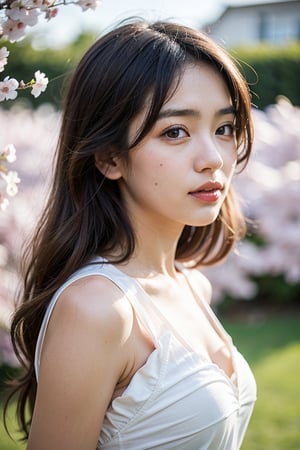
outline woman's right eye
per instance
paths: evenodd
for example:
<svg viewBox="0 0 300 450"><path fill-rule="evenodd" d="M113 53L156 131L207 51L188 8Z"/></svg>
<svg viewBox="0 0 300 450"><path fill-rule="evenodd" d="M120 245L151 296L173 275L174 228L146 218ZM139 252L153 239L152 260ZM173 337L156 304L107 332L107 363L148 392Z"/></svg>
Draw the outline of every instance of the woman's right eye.
<svg viewBox="0 0 300 450"><path fill-rule="evenodd" d="M175 140L187 137L188 135L188 134L184 128L176 126L177 127L172 127L163 132L163 136L169 139Z"/></svg>

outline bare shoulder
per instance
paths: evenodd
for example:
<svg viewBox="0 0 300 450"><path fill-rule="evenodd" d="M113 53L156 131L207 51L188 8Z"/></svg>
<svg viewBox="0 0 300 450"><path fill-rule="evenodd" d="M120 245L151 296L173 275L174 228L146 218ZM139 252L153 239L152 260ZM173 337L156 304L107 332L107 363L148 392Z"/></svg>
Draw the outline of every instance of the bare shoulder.
<svg viewBox="0 0 300 450"><path fill-rule="evenodd" d="M53 367L59 360L65 374L70 368L81 373L83 366L94 368L94 372L99 374L99 379L103 376L109 376L110 381L115 380L109 389L114 389L128 361L128 342L132 332L134 317L133 311L123 292L111 281L99 275L91 275L74 282L63 291L58 300L49 322L42 351L41 362L41 369L52 363L52 355L54 355L57 362L53 361Z"/></svg>
<svg viewBox="0 0 300 450"><path fill-rule="evenodd" d="M76 281L66 288L61 295L58 301L53 314L55 320L61 321L66 320L69 322L73 320L76 321L79 319L81 323L85 322L85 326L95 327L101 333L107 333L111 336L115 334L117 339L121 334L126 333L126 328L131 327L133 318L133 313L129 303L125 298L124 293L111 281L100 275L90 275L82 278Z"/></svg>
<svg viewBox="0 0 300 450"><path fill-rule="evenodd" d="M211 302L212 292L212 287L210 282L204 274L199 271L201 270L195 269L191 269L190 268L189 273L193 280L193 283L199 294L203 298L209 303Z"/></svg>

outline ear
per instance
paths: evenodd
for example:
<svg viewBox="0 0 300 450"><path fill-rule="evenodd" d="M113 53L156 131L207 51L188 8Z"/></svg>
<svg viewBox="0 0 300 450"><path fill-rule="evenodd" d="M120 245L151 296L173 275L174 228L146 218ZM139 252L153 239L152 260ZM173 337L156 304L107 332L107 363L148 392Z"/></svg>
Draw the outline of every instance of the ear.
<svg viewBox="0 0 300 450"><path fill-rule="evenodd" d="M112 157L106 160L100 159L100 154L96 152L95 157L95 164L98 170L107 178L113 180L117 180L121 178L122 176L121 166L121 162L119 158L115 157Z"/></svg>

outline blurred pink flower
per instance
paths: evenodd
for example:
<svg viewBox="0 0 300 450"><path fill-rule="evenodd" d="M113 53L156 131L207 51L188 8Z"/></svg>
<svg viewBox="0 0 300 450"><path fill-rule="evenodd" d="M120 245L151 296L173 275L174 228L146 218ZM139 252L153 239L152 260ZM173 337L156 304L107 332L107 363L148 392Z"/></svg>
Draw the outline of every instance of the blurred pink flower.
<svg viewBox="0 0 300 450"><path fill-rule="evenodd" d="M3 159L10 163L14 162L16 159L16 150L13 144L8 144L10 145L6 145L2 152L0 150L0 160Z"/></svg>
<svg viewBox="0 0 300 450"><path fill-rule="evenodd" d="M99 3L99 1L95 0L79 0L77 3L82 9L84 11L91 9L95 10Z"/></svg>
<svg viewBox="0 0 300 450"><path fill-rule="evenodd" d="M7 63L7 57L9 56L9 52L6 47L1 47L0 50L0 72L4 71L4 67Z"/></svg>
<svg viewBox="0 0 300 450"><path fill-rule="evenodd" d="M47 8L51 5L50 4L54 3L53 1L41 0L22 0L22 5L28 9L40 8L43 9Z"/></svg>
<svg viewBox="0 0 300 450"><path fill-rule="evenodd" d="M7 174L3 174L3 176L7 184L6 191L8 195L13 197L14 196L17 194L18 190L17 184L20 183L20 180L16 171L8 171L8 173Z"/></svg>
<svg viewBox="0 0 300 450"><path fill-rule="evenodd" d="M0 192L0 211L6 211L8 207L9 203L8 199Z"/></svg>
<svg viewBox="0 0 300 450"><path fill-rule="evenodd" d="M52 9L47 9L45 16L46 19L48 20L52 19L56 17L59 11L58 8L50 8Z"/></svg>

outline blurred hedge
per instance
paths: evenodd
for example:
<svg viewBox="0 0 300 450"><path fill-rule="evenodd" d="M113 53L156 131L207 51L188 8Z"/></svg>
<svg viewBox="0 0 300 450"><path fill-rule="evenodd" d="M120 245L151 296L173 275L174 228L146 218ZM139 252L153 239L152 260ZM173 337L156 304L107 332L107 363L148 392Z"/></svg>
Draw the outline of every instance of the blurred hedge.
<svg viewBox="0 0 300 450"><path fill-rule="evenodd" d="M300 105L300 40L284 47L263 45L252 47L237 48L231 51L232 56L238 61L241 71L245 76L249 84L253 94L252 103L260 109L263 109L270 104L274 104L277 96L282 95L286 96L295 105Z"/></svg>
<svg viewBox="0 0 300 450"><path fill-rule="evenodd" d="M289 98L294 105L300 105L300 41L285 47L272 47L265 45L254 47L236 48L230 52L238 62L243 73L248 81L253 93L252 103L262 110L267 106L274 103L278 95L283 95ZM34 99L29 92L20 93L20 98L26 98L34 108L43 102L52 102L58 109L61 103L64 82L81 56L96 38L91 34L82 34L72 45L60 50L47 49L42 51L33 50L28 39L16 44L10 44L3 42L11 52L3 77L9 75L20 80L28 81L33 77L36 69L46 73L50 81L48 88L38 99ZM9 106L11 102L3 102L2 107Z"/></svg>

